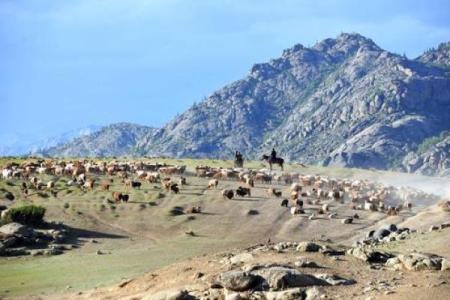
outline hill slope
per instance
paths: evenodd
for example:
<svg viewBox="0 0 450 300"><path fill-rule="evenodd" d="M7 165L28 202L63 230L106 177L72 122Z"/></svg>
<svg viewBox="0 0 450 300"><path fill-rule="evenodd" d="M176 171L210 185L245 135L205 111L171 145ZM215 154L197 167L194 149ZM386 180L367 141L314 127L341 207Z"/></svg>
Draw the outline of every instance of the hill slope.
<svg viewBox="0 0 450 300"><path fill-rule="evenodd" d="M154 130L152 127L145 126L127 123L117 123L102 128L94 133L77 138L63 145L53 147L43 151L43 155L52 156L87 157L98 156L115 156L136 155L140 154L137 145L143 138L146 135Z"/></svg>

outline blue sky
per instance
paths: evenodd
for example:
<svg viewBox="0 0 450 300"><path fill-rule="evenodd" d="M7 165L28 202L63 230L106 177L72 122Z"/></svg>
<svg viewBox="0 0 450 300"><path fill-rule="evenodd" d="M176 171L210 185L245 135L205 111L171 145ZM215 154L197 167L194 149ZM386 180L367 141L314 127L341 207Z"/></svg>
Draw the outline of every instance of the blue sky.
<svg viewBox="0 0 450 300"><path fill-rule="evenodd" d="M92 124L100 125L122 121L126 121L155 126L160 126L223 85L243 77L252 65L279 56L283 50L297 43L307 46L327 37L334 37L341 32L358 32L373 39L380 46L388 50L414 57L429 48L450 40L450 1L379 0L375 1L289 1L239 0L233 1L169 0L140 1L136 0L0 0L0 103L2 122L0 138L16 134L37 137L51 135Z"/></svg>

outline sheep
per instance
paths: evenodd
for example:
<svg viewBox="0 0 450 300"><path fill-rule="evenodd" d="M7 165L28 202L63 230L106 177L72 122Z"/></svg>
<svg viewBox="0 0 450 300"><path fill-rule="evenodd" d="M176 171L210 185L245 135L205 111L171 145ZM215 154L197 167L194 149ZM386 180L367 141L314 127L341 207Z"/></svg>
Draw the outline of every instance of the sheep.
<svg viewBox="0 0 450 300"><path fill-rule="evenodd" d="M273 188L269 188L268 190L267 188L267 193L269 197L273 196L277 197L281 197L282 196L282 192L281 191L277 191L277 190Z"/></svg>
<svg viewBox="0 0 450 300"><path fill-rule="evenodd" d="M109 191L110 186L109 182L103 181L101 183L101 189L104 191Z"/></svg>
<svg viewBox="0 0 450 300"><path fill-rule="evenodd" d="M186 181L187 182L185 177L181 176L179 179L179 185L181 186L186 185Z"/></svg>
<svg viewBox="0 0 450 300"><path fill-rule="evenodd" d="M49 189L49 190L54 188L55 186L55 182L53 181L49 181L47 184L47 189Z"/></svg>
<svg viewBox="0 0 450 300"><path fill-rule="evenodd" d="M87 180L84 184L84 188L88 189L89 190L93 190L94 186L95 180L91 179L89 180Z"/></svg>
<svg viewBox="0 0 450 300"><path fill-rule="evenodd" d="M298 184L300 183L292 183L290 190L291 188L291 192L300 192L302 191L302 187Z"/></svg>
<svg viewBox="0 0 450 300"><path fill-rule="evenodd" d="M236 188L236 194L242 197L246 196L247 194L250 198L251 195L251 191L250 188L246 188L241 186L239 186L237 190Z"/></svg>
<svg viewBox="0 0 450 300"><path fill-rule="evenodd" d="M118 192L112 192L112 197L115 202L120 202L122 199L122 193Z"/></svg>
<svg viewBox="0 0 450 300"><path fill-rule="evenodd" d="M253 178L247 178L246 180L246 184L250 187L254 187L254 182Z"/></svg>
<svg viewBox="0 0 450 300"><path fill-rule="evenodd" d="M292 191L290 197L290 198L292 201L296 201L299 197L299 195L298 191Z"/></svg>
<svg viewBox="0 0 450 300"><path fill-rule="evenodd" d="M126 179L125 184L127 187L140 189L141 185L142 185L141 182L137 181L127 180Z"/></svg>
<svg viewBox="0 0 450 300"><path fill-rule="evenodd" d="M234 193L233 190L225 189L223 190L222 191L222 195L224 199L232 199L234 197Z"/></svg>
<svg viewBox="0 0 450 300"><path fill-rule="evenodd" d="M178 184L174 183L170 184L170 191L175 193L176 194L180 193L179 192L179 189Z"/></svg>
<svg viewBox="0 0 450 300"><path fill-rule="evenodd" d="M303 210L299 207L294 206L290 208L290 213L293 215L299 214L303 213Z"/></svg>
<svg viewBox="0 0 450 300"><path fill-rule="evenodd" d="M298 199L297 199L295 203L296 205L297 206L301 208L302 208L304 203L303 202L302 200Z"/></svg>
<svg viewBox="0 0 450 300"><path fill-rule="evenodd" d="M288 207L288 204L289 200L287 199L283 199L281 202L281 206L284 207Z"/></svg>
<svg viewBox="0 0 450 300"><path fill-rule="evenodd" d="M218 188L217 187L219 183L220 182L216 179L211 179L208 183L208 189L214 188Z"/></svg>
<svg viewBox="0 0 450 300"><path fill-rule="evenodd" d="M322 206L322 210L325 212L329 211L329 205L327 204L323 204Z"/></svg>

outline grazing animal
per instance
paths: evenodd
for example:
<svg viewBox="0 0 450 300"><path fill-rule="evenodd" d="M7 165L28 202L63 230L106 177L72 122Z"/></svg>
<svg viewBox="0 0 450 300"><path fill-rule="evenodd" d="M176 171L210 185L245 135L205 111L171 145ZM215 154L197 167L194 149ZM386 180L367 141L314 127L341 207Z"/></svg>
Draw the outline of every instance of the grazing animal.
<svg viewBox="0 0 450 300"><path fill-rule="evenodd" d="M304 213L302 209L299 207L294 206L290 208L290 213L293 215Z"/></svg>
<svg viewBox="0 0 450 300"><path fill-rule="evenodd" d="M177 183L171 183L170 186L170 191L175 193L176 194L180 193L179 192L179 188Z"/></svg>
<svg viewBox="0 0 450 300"><path fill-rule="evenodd" d="M246 180L246 184L250 187L254 187L254 182L253 178L247 178Z"/></svg>
<svg viewBox="0 0 450 300"><path fill-rule="evenodd" d="M55 186L55 182L53 181L49 181L47 184L47 189L53 189Z"/></svg>
<svg viewBox="0 0 450 300"><path fill-rule="evenodd" d="M280 166L281 170L283 170L284 160L283 158L269 156L267 155L263 155L262 158L262 160L264 160L268 162L270 167L270 170L272 170L272 165L274 164L278 164Z"/></svg>
<svg viewBox="0 0 450 300"><path fill-rule="evenodd" d="M302 191L302 187L297 183L293 183L291 186L291 191L294 192L300 192Z"/></svg>
<svg viewBox="0 0 450 300"><path fill-rule="evenodd" d="M181 176L179 179L179 185L184 186L182 185L186 185L186 181L187 182L185 177Z"/></svg>
<svg viewBox="0 0 450 300"><path fill-rule="evenodd" d="M282 196L282 192L281 191L277 191L277 190L273 188L269 188L267 191L268 196L271 197L271 196L280 197Z"/></svg>
<svg viewBox="0 0 450 300"><path fill-rule="evenodd" d="M118 192L112 192L112 197L115 202L120 202L122 199L122 193Z"/></svg>
<svg viewBox="0 0 450 300"><path fill-rule="evenodd" d="M127 194L122 194L122 197L121 198L122 202L128 202L129 199L129 195Z"/></svg>
<svg viewBox="0 0 450 300"><path fill-rule="evenodd" d="M137 181L127 180L126 179L125 184L127 187L140 189L141 185L142 185L141 182Z"/></svg>
<svg viewBox="0 0 450 300"><path fill-rule="evenodd" d="M292 201L296 201L299 197L299 195L298 191L293 191L292 190L291 195L290 197Z"/></svg>
<svg viewBox="0 0 450 300"><path fill-rule="evenodd" d="M283 199L281 202L281 206L284 207L288 207L288 204L289 200L287 199Z"/></svg>
<svg viewBox="0 0 450 300"><path fill-rule="evenodd" d="M234 193L233 190L225 189L223 190L222 191L222 195L224 199L232 199L234 197Z"/></svg>
<svg viewBox="0 0 450 300"><path fill-rule="evenodd" d="M208 187L209 189L213 188L217 188L217 187L219 183L220 182L216 179L211 179L208 183Z"/></svg>
<svg viewBox="0 0 450 300"><path fill-rule="evenodd" d="M297 206L301 208L302 208L304 203L303 202L302 200L298 199L297 198L296 205Z"/></svg>
<svg viewBox="0 0 450 300"><path fill-rule="evenodd" d="M95 180L87 180L84 185L85 188L89 190L93 190L94 186Z"/></svg>
<svg viewBox="0 0 450 300"><path fill-rule="evenodd" d="M110 183L105 181L104 180L101 184L101 189L104 191L109 191L110 185Z"/></svg>
<svg viewBox="0 0 450 300"><path fill-rule="evenodd" d="M246 188L241 186L239 186L237 190L236 188L236 194L239 196L243 197L247 195L250 197L251 196L251 192L250 188Z"/></svg>

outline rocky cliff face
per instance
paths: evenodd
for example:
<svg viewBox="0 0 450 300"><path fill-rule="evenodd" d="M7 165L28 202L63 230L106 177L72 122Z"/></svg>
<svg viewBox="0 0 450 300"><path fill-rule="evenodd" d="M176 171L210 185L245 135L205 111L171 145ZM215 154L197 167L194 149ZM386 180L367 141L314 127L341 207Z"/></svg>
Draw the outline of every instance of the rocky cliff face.
<svg viewBox="0 0 450 300"><path fill-rule="evenodd" d="M437 49L431 49L427 51L422 55L417 58L417 60L421 62L426 63L432 64L437 66L446 68L450 68L450 42L445 42L447 43L441 43L438 47Z"/></svg>
<svg viewBox="0 0 450 300"><path fill-rule="evenodd" d="M102 128L92 134L83 136L75 139L68 143L42 151L42 154L49 156L84 157L105 156L143 155L137 145L147 134L151 133L154 129L150 127L127 123L117 123Z"/></svg>
<svg viewBox="0 0 450 300"><path fill-rule="evenodd" d="M444 112L450 110L450 78L444 69L431 65L430 61L422 62L425 58L412 60L383 50L371 40L357 34L342 34L335 39L327 39L309 48L298 45L284 51L281 57L252 67L247 77L223 88L169 123L149 137L144 147L149 153L180 156L205 157L229 157L237 148L248 156L255 158L275 146L281 155L292 161L356 167L388 168L394 165L424 139L450 127L450 121ZM444 57L435 53L432 57Z"/></svg>
<svg viewBox="0 0 450 300"><path fill-rule="evenodd" d="M422 153L418 153L410 152L403 160L403 165L406 171L410 173L416 173L420 174L429 175L450 176L450 135L446 135L446 136L443 140L429 146L427 150Z"/></svg>
<svg viewBox="0 0 450 300"><path fill-rule="evenodd" d="M135 147L140 154L194 157L209 157L230 158L236 149L240 151L248 158L257 158L275 146L281 156L291 161L350 167L379 168L397 168L402 166L402 161L408 153L415 153L422 141L450 128L450 76L448 71L449 43L443 44L414 60L385 51L369 39L357 34L342 34L334 39L327 39L309 48L299 44L282 52L281 57L253 66L246 77L222 88L174 119L161 129L147 131L143 136L135 139ZM70 146L61 153L71 153ZM119 153L127 153L129 147Z"/></svg>

